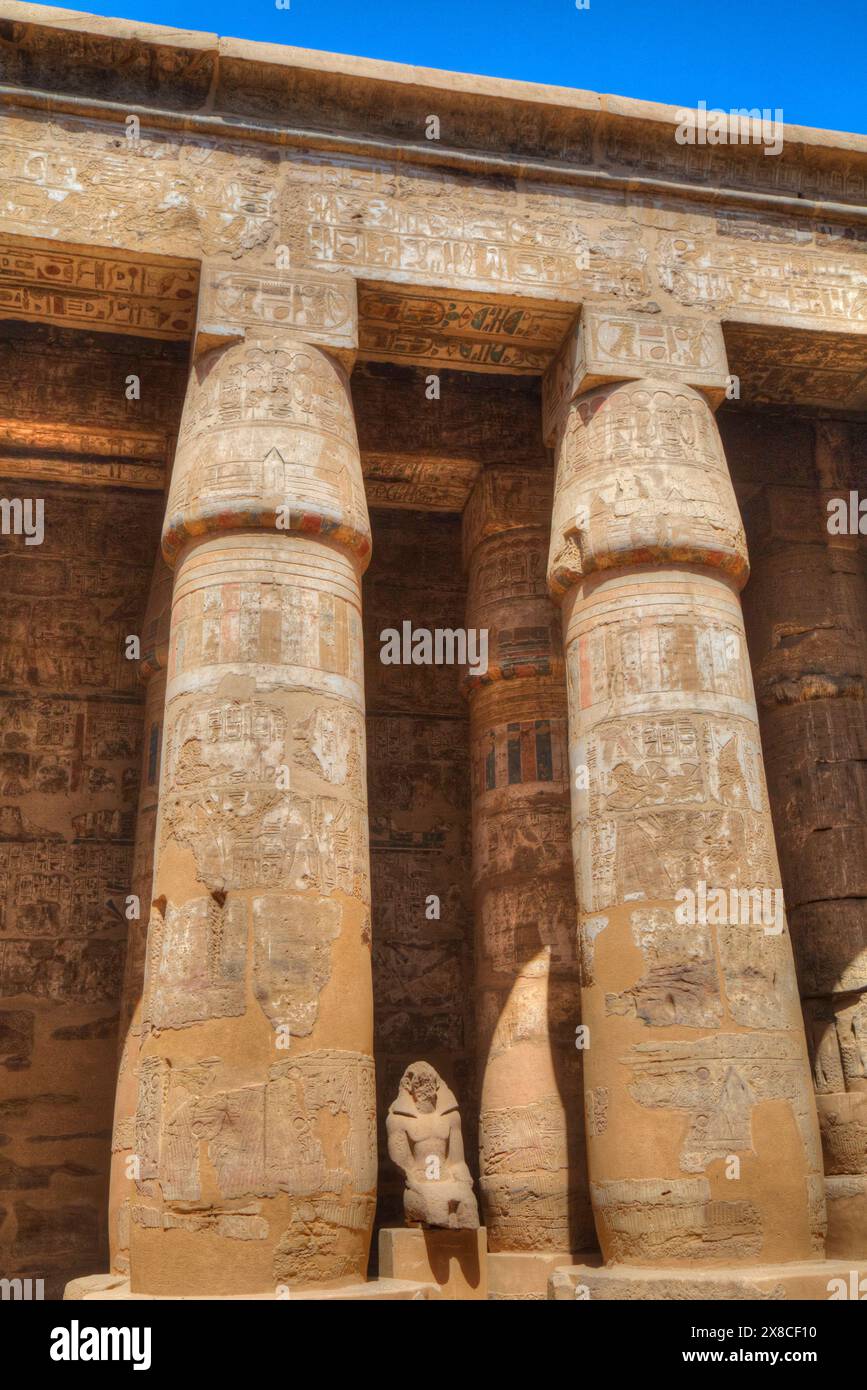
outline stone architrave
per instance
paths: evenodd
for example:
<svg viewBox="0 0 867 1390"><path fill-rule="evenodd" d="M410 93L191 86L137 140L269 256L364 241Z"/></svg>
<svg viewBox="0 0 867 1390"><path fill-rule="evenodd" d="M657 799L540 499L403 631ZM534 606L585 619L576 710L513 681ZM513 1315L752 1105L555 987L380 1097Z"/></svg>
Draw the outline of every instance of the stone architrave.
<svg viewBox="0 0 867 1390"><path fill-rule="evenodd" d="M159 797L163 722L166 698L167 666L173 575L159 553L156 560L143 626L139 675L146 684L139 802L136 824L130 911L126 959L119 1013L119 1060L112 1142L108 1224L111 1273L129 1274L129 1223L131 1203L136 1190L135 1122L138 1088L138 1055L141 1038L141 1021L148 922L152 899L154 850Z"/></svg>
<svg viewBox="0 0 867 1390"><path fill-rule="evenodd" d="M690 382L705 386L705 353L632 367L639 379L595 387L560 401L556 439L557 472L548 576L551 592L562 602L572 768L587 768L586 786L572 785L572 831L579 909L588 1158L594 1215L605 1262L664 1267L764 1265L817 1258L822 1255L825 1219L819 1136L767 793L739 594L748 572L746 541L710 404Z"/></svg>
<svg viewBox="0 0 867 1390"><path fill-rule="evenodd" d="M471 718L474 898L476 929L476 1002L480 1096L480 1183L490 1252L570 1252L595 1244L586 1178L580 1055L575 1047L574 1020L577 976L574 887L570 849L566 691L559 616L548 594L545 579L553 479L548 469L498 466L484 470L464 511L464 557L469 576L467 626L488 632L488 671L465 679Z"/></svg>
<svg viewBox="0 0 867 1390"><path fill-rule="evenodd" d="M237 324L227 344L203 351L191 372L163 535L163 553L175 571L153 904L150 921L136 1131L140 1179L131 1214L132 1293L238 1295L364 1279L373 1218L376 1164L365 739L360 579L370 557L370 532L346 370L329 352L302 339L308 319L295 331L290 314Z"/></svg>

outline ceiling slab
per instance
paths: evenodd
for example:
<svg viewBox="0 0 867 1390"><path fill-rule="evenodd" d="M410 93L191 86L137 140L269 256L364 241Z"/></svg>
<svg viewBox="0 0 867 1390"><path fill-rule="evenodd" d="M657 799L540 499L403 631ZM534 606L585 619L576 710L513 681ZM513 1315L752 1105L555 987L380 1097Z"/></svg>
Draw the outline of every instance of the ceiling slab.
<svg viewBox="0 0 867 1390"><path fill-rule="evenodd" d="M723 327L730 372L740 378L740 404L751 406L776 404L846 412L859 412L867 409L867 335L824 332L725 321Z"/></svg>

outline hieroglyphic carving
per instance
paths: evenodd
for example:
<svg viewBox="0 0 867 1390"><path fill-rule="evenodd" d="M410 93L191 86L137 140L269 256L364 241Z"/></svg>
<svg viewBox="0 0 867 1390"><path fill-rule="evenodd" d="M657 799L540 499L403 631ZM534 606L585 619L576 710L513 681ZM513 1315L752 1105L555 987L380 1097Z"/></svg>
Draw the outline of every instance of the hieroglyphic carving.
<svg viewBox="0 0 867 1390"><path fill-rule="evenodd" d="M758 1106L768 1099L785 1102L795 1122L762 1129L762 1143L788 1155L775 1199L798 1208L801 1227L776 1246L788 1258L809 1258L823 1248L824 1220L818 1135L800 1041L795 976L785 921L738 590L746 579L746 548L734 495L709 406L689 387L642 382L590 391L572 403L558 431L558 468L548 582L564 599L571 765L585 771L572 793L573 848L581 907L582 1015L594 1040L585 1057L586 1090L607 1095L604 1127L595 1124L595 1099L588 1100L588 1148L595 1211L604 1258L649 1264L711 1258L741 1264L763 1253L778 1220L766 1190L741 1169L740 1201L719 1201L717 1188L682 1178L738 1153L755 1153ZM761 889L778 901L772 919L705 915L687 905L701 885ZM641 1039L653 1028L676 1030L676 1039L653 1044ZM661 1112L684 1111L687 1127L663 1124ZM632 1045L614 1066L606 1042ZM645 517L611 541L635 508ZM650 1113L636 1124L636 1104ZM601 496L613 475L618 488Z"/></svg>
<svg viewBox="0 0 867 1390"><path fill-rule="evenodd" d="M197 263L141 254L133 257L108 250L79 248L57 241L38 243L31 239L4 234L0 242L0 314L13 318L167 339L187 340L192 332L198 286Z"/></svg>
<svg viewBox="0 0 867 1390"><path fill-rule="evenodd" d="M479 295L439 296L429 291L383 285L363 284L359 293L359 350L364 359L388 361L405 361L417 364L520 374L537 374L543 371L561 342L575 313L573 305L560 306L516 300L496 302Z"/></svg>
<svg viewBox="0 0 867 1390"><path fill-rule="evenodd" d="M488 672L466 680L472 729L473 881L476 928L476 1018L481 1078L480 1133L480 1179L489 1247L498 1252L563 1250L588 1238L590 1224L580 1131L567 1117L581 1112L579 1059L575 1047L575 905L570 851L566 709L560 626L545 586L545 567L552 480L547 471L498 466L482 473L463 517L463 551L468 572L467 623L489 631Z"/></svg>
<svg viewBox="0 0 867 1390"><path fill-rule="evenodd" d="M282 348L253 341L236 346L237 360L231 373L216 369L216 358L210 355L211 368L203 373L202 385L185 407L178 442L186 460L184 469L174 469L162 545L169 561L176 555L205 501L213 513L220 508L223 526L272 525L285 532L316 529L339 544L346 543L362 557L369 555L366 504L357 456L357 443L351 413L347 408L345 380L336 365L313 347ZM263 416L262 401L267 399L269 414Z"/></svg>
<svg viewBox="0 0 867 1390"><path fill-rule="evenodd" d="M190 1277L202 1291L260 1292L272 1281L316 1282L363 1273L372 1215L375 1156L371 1031L368 831L365 798L360 578L370 551L370 535L346 376L338 364L309 344L284 349L253 337L205 353L192 372L163 535L163 551L174 564L158 842L148 943L148 1007L140 1057L151 1068L167 1061L160 1038L173 1029L171 1064L157 1102L160 1134L158 1192L142 1189L131 1227L130 1269L133 1280L157 1294L182 1291ZM212 1253L238 1238L261 1247L245 1269ZM200 1201L209 1187L219 1194L209 1222L189 1221L185 1203ZM162 1255L166 1231L186 1252L183 1271ZM234 1221L237 1201L254 1221ZM160 1213L149 1211L154 1195L163 1198ZM352 1050L331 1050L333 1036Z"/></svg>
<svg viewBox="0 0 867 1390"><path fill-rule="evenodd" d="M630 1069L629 1093L642 1107L688 1111L691 1123L679 1153L681 1172L702 1172L714 1159L734 1152L752 1150L750 1115L752 1107L765 1100L784 1100L791 1108L814 1175L821 1171L820 1154L810 1091L805 1079L800 1039L791 1035L758 1032L737 1034L722 1033L681 1042L636 1043L628 1057L621 1058L621 1064Z"/></svg>
<svg viewBox="0 0 867 1390"><path fill-rule="evenodd" d="M459 512L471 490L479 472L479 465L471 460L410 458L368 453L363 458L366 493L371 507L388 507L419 511Z"/></svg>
<svg viewBox="0 0 867 1390"><path fill-rule="evenodd" d="M296 337L301 341L326 345L350 367L358 340L355 284L352 278L306 272L301 276L279 271L256 276L209 266L204 272L197 326L197 351L220 340L242 335L248 328L260 335L273 329L276 342Z"/></svg>
<svg viewBox="0 0 867 1390"><path fill-rule="evenodd" d="M0 1178L0 1208L10 1216L0 1235L0 1263L7 1274L38 1268L49 1296L58 1298L72 1268L99 1267L112 1102L104 1083L114 1072L128 895L132 890L132 833L142 739L142 712L133 663L124 657L124 636L140 631L149 565L156 545L160 498L8 481L0 488L3 496L36 495L45 501L43 543L29 547L21 535L2 536L0 569L0 884L0 999L16 998L16 1009L1 1009L5 1076L18 1083L6 1088L3 1107L4 1163ZM38 421L40 379L46 391L46 411L57 409L50 355L25 355L30 372L20 422ZM35 1153L57 1154L57 1134L62 1135L62 1174L53 1177L51 1163L34 1165ZM59 1104L67 1105L75 1121L60 1119ZM69 1201L56 1200L58 1181Z"/></svg>
<svg viewBox="0 0 867 1390"><path fill-rule="evenodd" d="M585 231L574 201L551 189L523 188L520 209L503 200L502 189L462 176L382 164L363 168L335 160L327 169L296 170L301 177L283 199L280 236L305 264L352 266L357 275L375 282L407 279L412 285L436 284L486 291L493 283L518 296L546 290L561 305L580 284L596 294L636 296L645 289L647 252L629 229L599 216L600 209L590 204L597 220L592 232Z"/></svg>
<svg viewBox="0 0 867 1390"><path fill-rule="evenodd" d="M155 267L156 284L166 274L164 256L186 257L190 254L238 256L268 242L274 234L278 193L271 161L253 153L249 147L211 141L187 143L148 138L146 124L140 146L131 149L116 122L64 121L64 134L59 144L50 126L35 125L31 117L6 116L0 146L0 175L8 196L5 219L11 230L28 238L58 238L62 252L71 236L87 243L77 254L96 257L102 268L118 263L121 276L131 273L129 256L109 249L114 245L141 247ZM188 337L192 328L197 267L184 260L182 288L192 291L178 308ZM162 292L153 311L157 325L163 323ZM106 313L102 293L93 297L94 307ZM132 269L146 263L138 252L132 260ZM168 262L169 289L172 283L172 261ZM35 286L46 296L50 285Z"/></svg>
<svg viewBox="0 0 867 1390"><path fill-rule="evenodd" d="M680 925L673 913L660 908L634 911L631 916L633 938L641 950L647 964L647 973L623 993L606 995L606 1012L639 1017L648 1025L668 1027L674 1025L710 1029L719 1024L723 1015L710 931L706 925Z"/></svg>
<svg viewBox="0 0 867 1390"><path fill-rule="evenodd" d="M838 420L817 420L807 443L807 475L790 478L787 457L792 451L783 429L765 430L757 417L747 417L741 428L744 462L751 466L758 451L764 458L748 513L756 571L745 606L755 673L770 796L789 913L820 1125L829 1207L827 1252L835 1257L858 1254L867 1235L867 1120L864 1091L867 1081L867 913L865 909L867 828L863 788L867 735L863 713L867 671L864 625L867 591L857 553L860 538L828 532L825 488L858 485L861 428ZM851 383L852 357L843 348L839 365ZM835 1181L842 1177L859 1180L842 1195ZM796 356L803 335L789 334ZM783 452L766 448L769 436Z"/></svg>
<svg viewBox="0 0 867 1390"><path fill-rule="evenodd" d="M247 919L244 903L228 902L221 907L212 897L200 897L178 906L167 903L164 915L155 905L148 928L148 951L154 961L150 985L150 996L145 1016L146 1024L155 1028L180 1027L201 1019L242 1014L244 1006L244 971L246 956Z"/></svg>
<svg viewBox="0 0 867 1390"><path fill-rule="evenodd" d="M840 332L824 332L750 323L730 322L725 325L726 348L732 373L742 382L742 392L752 405L784 403L800 407L829 407L833 409L862 410L867 406L867 341L862 335Z"/></svg>
<svg viewBox="0 0 867 1390"><path fill-rule="evenodd" d="M457 668L383 665L379 659L381 630L404 618L456 628L463 623L464 588L460 562L460 525L457 517L382 511L374 514L374 559L364 581L368 766L370 809L376 1053L381 1127L378 1223L393 1225L403 1222L402 1182L388 1156L383 1120L410 1055L432 1057L464 1099L467 1160L475 1168L475 1084L473 1047L472 936L469 877L469 757L466 707L460 697Z"/></svg>
<svg viewBox="0 0 867 1390"><path fill-rule="evenodd" d="M88 332L18 321L6 323L0 350L0 471L11 477L37 478L64 483L107 483L162 490L173 447L186 373L185 344L144 338L128 338L113 332ZM126 390L133 376L138 384L134 399Z"/></svg>
<svg viewBox="0 0 867 1390"><path fill-rule="evenodd" d="M254 898L252 904L254 941L253 954L253 990L260 1005L269 1018L288 1027L292 1035L307 1036L312 1032L317 1015L319 994L331 976L331 943L339 936L341 928L341 908L334 898L301 896L293 898L273 895Z"/></svg>
<svg viewBox="0 0 867 1390"><path fill-rule="evenodd" d="M592 879L582 879L586 910L599 911L635 894L649 898L671 898L679 887L701 879L713 885L731 882L733 873L755 887L771 884L775 862L773 838L767 822L767 799L759 774L760 748L754 731L740 721L656 719L602 722L587 734L582 761L589 771L587 791L580 791L579 834L593 864ZM584 669L588 676L592 669L589 657Z"/></svg>
<svg viewBox="0 0 867 1390"><path fill-rule="evenodd" d="M592 1184L594 1205L608 1237L607 1241L617 1260L629 1264L650 1253L654 1263L664 1265L682 1261L710 1260L734 1264L758 1257L762 1243L760 1214L751 1202L744 1200L721 1201L712 1199L710 1185L705 1179L625 1179Z"/></svg>
<svg viewBox="0 0 867 1390"><path fill-rule="evenodd" d="M746 543L722 446L707 402L688 386L646 380L601 388L580 398L570 407L560 426L559 457L553 513L549 578L557 593L591 570L664 556L700 564L705 556L742 579L746 572Z"/></svg>
<svg viewBox="0 0 867 1390"><path fill-rule="evenodd" d="M613 381L646 377L674 381L700 389L717 405L723 397L727 375L726 348L720 325L705 318L693 319L658 314L641 317L586 303L575 330L568 335L546 373L543 394L543 428L546 440L553 441L564 410L576 396Z"/></svg>
<svg viewBox="0 0 867 1390"><path fill-rule="evenodd" d="M212 1230L228 1239L276 1239L271 1273L275 1283L290 1275L304 1283L321 1279L324 1265L340 1276L350 1273L365 1244L372 1199L360 1196L347 1204L346 1189L369 1192L374 1183L373 1064L368 1056L327 1048L272 1065L265 1083L241 1088L224 1087L219 1059L206 1059L168 1070L157 1057L148 1058L142 1066L137 1145L141 1158L140 1199L132 1214L139 1226L150 1229ZM161 1211L148 1204L158 1190L171 1202L198 1202L203 1187L198 1148L203 1141L220 1198L207 1212L189 1214L170 1207ZM279 1203L252 1200L278 1198L283 1193L290 1199ZM341 1229L349 1234L349 1241L336 1239Z"/></svg>
<svg viewBox="0 0 867 1390"><path fill-rule="evenodd" d="M841 250L834 254L823 254L811 247L796 250L767 243L746 246L742 239L708 238L672 233L662 237L658 254L660 283L684 306L698 306L726 317L797 327L806 318L815 326L839 328L863 322L867 316L867 273L859 259Z"/></svg>

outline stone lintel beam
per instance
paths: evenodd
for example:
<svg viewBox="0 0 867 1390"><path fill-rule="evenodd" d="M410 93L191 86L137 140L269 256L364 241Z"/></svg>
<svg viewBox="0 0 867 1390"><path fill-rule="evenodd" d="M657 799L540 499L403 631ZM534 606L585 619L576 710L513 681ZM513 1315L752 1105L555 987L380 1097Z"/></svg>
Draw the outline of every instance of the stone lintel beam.
<svg viewBox="0 0 867 1390"><path fill-rule="evenodd" d="M257 274L207 263L203 269L193 355L196 362L209 350L254 336L259 340L272 336L281 343L292 341L318 345L340 361L347 372L351 372L358 346L357 288L352 275L289 269Z"/></svg>
<svg viewBox="0 0 867 1390"><path fill-rule="evenodd" d="M543 378L543 431L546 445L552 446L568 406L579 394L619 381L651 377L693 387L703 393L715 409L724 398L728 366L721 323L701 317L637 314L612 306L586 305Z"/></svg>

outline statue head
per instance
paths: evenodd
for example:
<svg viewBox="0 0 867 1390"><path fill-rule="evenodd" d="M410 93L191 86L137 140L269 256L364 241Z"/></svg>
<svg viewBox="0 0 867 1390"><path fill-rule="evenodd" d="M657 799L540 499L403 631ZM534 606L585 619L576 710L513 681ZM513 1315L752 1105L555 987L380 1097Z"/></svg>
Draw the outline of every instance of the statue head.
<svg viewBox="0 0 867 1390"><path fill-rule="evenodd" d="M400 1082L400 1088L408 1092L419 1109L426 1111L435 1110L440 1082L439 1075L430 1064L423 1062L415 1062L406 1068Z"/></svg>

